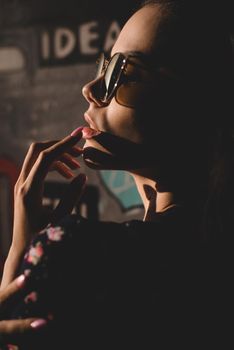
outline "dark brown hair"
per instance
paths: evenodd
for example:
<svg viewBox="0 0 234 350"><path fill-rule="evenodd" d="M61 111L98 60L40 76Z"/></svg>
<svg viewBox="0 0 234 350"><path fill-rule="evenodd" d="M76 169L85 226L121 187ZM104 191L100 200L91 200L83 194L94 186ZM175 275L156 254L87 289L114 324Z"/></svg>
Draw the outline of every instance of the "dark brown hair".
<svg viewBox="0 0 234 350"><path fill-rule="evenodd" d="M229 31L228 9L225 2L217 5L213 1L185 0L147 0L142 2L141 7L158 5L162 14L159 33L155 47L155 56L157 56L157 62L161 60L162 64L167 65L182 77L186 87L181 101L182 105L187 102L192 112L187 116L195 128L194 132L198 132L197 137L193 139L195 149L200 146L202 141L200 135L205 133L205 141L209 148L209 158L204 158L208 175L208 189L204 203L203 231L205 239L224 239L231 238L231 231L234 227L234 129L232 96L233 86L233 60L231 38ZM189 95L185 94L189 90Z"/></svg>

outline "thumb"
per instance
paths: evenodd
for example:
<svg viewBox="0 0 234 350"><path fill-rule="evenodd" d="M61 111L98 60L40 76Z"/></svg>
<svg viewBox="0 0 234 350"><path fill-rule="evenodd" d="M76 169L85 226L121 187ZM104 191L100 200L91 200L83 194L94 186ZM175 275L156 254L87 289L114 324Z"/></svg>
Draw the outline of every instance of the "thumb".
<svg viewBox="0 0 234 350"><path fill-rule="evenodd" d="M51 222L54 223L61 219L68 214L71 213L74 207L79 201L85 189L85 187L87 180L87 176L84 174L80 174L72 180L67 190L57 206L54 210L52 215L52 219Z"/></svg>

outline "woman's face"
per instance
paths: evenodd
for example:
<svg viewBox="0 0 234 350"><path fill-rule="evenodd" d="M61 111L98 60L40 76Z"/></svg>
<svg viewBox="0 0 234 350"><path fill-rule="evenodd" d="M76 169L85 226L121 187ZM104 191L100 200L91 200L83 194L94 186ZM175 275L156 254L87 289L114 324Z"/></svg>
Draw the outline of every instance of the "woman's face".
<svg viewBox="0 0 234 350"><path fill-rule="evenodd" d="M99 168L127 168L128 159L125 160L121 166L121 157L128 157L128 143L120 143L123 139L129 142L130 147L129 160L133 160L131 152L135 153L134 148L130 145L142 144L146 141L143 130L147 129L147 125L141 128L141 123L146 125L147 116L141 111L144 111L143 105L145 101L141 101L133 107L129 107L118 103L114 96L108 104L100 102L96 97L94 92L98 87L102 78L100 77L83 86L83 95L89 103L89 107L84 117L90 128L102 132L98 135L91 138L92 130L84 127L83 136L86 141L84 145L84 150L91 149L87 156L84 151L84 158L87 164ZM148 6L141 9L130 18L123 28L111 52L111 58L115 53L120 52L126 55L136 52L145 55L150 56L154 48L152 44L155 42L160 19L160 10L158 6ZM93 149L109 154L107 163L105 165L105 158L102 159L100 152L96 153L92 151ZM104 143L102 143L102 134L110 135L110 139L105 137ZM132 62L141 63L141 58L134 58ZM117 153L119 148L119 153L117 157L111 156ZM152 123L149 127L152 134ZM150 112L155 115L155 109ZM113 143L111 138L112 134L114 137ZM112 150L112 144L115 145ZM115 161L119 163L114 165ZM113 163L110 160L112 157Z"/></svg>

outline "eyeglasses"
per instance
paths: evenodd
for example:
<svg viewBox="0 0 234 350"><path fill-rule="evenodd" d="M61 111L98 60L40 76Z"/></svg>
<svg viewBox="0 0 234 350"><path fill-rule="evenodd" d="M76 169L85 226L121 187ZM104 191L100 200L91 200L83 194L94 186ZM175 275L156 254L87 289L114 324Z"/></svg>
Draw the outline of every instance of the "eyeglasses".
<svg viewBox="0 0 234 350"><path fill-rule="evenodd" d="M145 65L139 61L139 59L132 55L125 55L122 53L115 53L108 61L103 53L102 53L97 63L98 63L96 78L102 77L99 85L93 91L95 98L99 101L106 104L110 103L111 99L114 97L119 104L128 107L135 107L144 97L148 95L149 90L152 85L152 79L149 71Z"/></svg>

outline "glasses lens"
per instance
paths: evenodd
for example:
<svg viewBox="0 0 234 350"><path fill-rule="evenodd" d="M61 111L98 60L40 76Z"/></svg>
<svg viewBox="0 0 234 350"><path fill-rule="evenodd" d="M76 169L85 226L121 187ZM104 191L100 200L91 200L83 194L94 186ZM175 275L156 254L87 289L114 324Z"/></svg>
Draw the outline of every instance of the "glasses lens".
<svg viewBox="0 0 234 350"><path fill-rule="evenodd" d="M117 86L117 84L121 76L122 69L124 58L124 56L120 54L115 54L112 58L108 65L106 70L104 79L105 83L106 93L105 99L108 100L113 94Z"/></svg>
<svg viewBox="0 0 234 350"><path fill-rule="evenodd" d="M120 53L116 53L110 60L106 66L107 61L103 53L98 60L98 66L97 71L96 78L103 76L99 83L96 87L97 88L95 94L98 99L103 102L108 102L115 94L116 101L120 104L129 107L134 107L143 101L150 93L150 84L146 82L136 81L126 81L122 80L122 74L128 78L134 76L139 76L139 71L135 72L135 65L131 64L125 65L126 57ZM142 72L140 75L140 80L144 78ZM148 80L148 73L146 79L142 80Z"/></svg>
<svg viewBox="0 0 234 350"><path fill-rule="evenodd" d="M115 97L117 102L122 105L128 107L132 108L138 106L150 96L150 92L152 87L150 84L138 82L128 82L123 84L117 89Z"/></svg>

